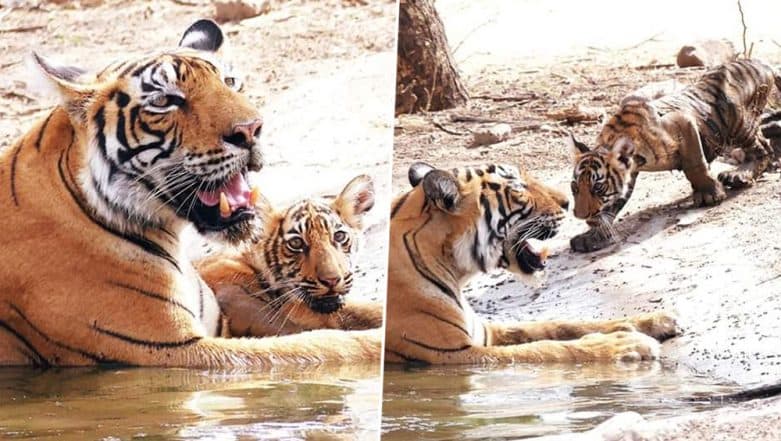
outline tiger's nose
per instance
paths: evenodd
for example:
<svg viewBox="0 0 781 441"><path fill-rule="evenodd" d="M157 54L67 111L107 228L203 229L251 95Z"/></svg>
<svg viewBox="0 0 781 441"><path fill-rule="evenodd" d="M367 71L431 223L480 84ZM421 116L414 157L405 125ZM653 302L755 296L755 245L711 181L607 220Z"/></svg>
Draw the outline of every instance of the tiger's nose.
<svg viewBox="0 0 781 441"><path fill-rule="evenodd" d="M325 278L319 278L319 281L325 286L331 289L335 288L339 283L342 279L339 277L327 277Z"/></svg>
<svg viewBox="0 0 781 441"><path fill-rule="evenodd" d="M248 123L236 124L233 128L231 134L223 137L224 141L238 147L248 149L254 147L255 141L260 135L263 123L262 119L257 119Z"/></svg>

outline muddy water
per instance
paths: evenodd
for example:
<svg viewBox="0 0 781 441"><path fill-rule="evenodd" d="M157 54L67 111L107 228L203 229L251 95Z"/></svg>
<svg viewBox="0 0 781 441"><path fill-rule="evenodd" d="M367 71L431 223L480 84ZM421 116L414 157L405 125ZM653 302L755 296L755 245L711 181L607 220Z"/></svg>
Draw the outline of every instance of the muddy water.
<svg viewBox="0 0 781 441"><path fill-rule="evenodd" d="M0 369L0 439L176 439L232 440L241 439L376 439L379 420L379 401L381 389L376 365L337 370L282 372L271 374L227 373L171 369L77 369L38 371L20 369Z"/></svg>
<svg viewBox="0 0 781 441"><path fill-rule="evenodd" d="M471 367L425 368L403 368L396 366L386 369L384 379L383 440L423 439L428 440L507 440L590 429L617 412L635 411L649 418L679 415L683 413L708 409L717 406L703 401L693 402L682 398L730 392L735 386L721 385L707 378L695 376L683 370L663 366L659 363L645 363L638 365L572 365L518 366L492 369Z"/></svg>

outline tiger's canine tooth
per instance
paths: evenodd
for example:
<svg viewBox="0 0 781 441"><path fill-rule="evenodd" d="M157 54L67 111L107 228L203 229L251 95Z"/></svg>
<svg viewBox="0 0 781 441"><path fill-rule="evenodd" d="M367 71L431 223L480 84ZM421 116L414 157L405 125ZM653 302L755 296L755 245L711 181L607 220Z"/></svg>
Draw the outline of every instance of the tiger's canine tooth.
<svg viewBox="0 0 781 441"><path fill-rule="evenodd" d="M255 186L251 188L250 199L250 205L252 206L256 206L258 201L260 197L260 191L259 187Z"/></svg>
<svg viewBox="0 0 781 441"><path fill-rule="evenodd" d="M219 208L221 217L228 218L231 214L231 208L226 195L223 191L220 193L220 197Z"/></svg>

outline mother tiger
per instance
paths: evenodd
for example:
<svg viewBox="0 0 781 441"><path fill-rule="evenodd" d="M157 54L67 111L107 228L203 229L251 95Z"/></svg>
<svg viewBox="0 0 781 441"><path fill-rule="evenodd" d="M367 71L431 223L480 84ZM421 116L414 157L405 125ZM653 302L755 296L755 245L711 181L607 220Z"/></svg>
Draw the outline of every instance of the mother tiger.
<svg viewBox="0 0 781 441"><path fill-rule="evenodd" d="M222 31L212 21L200 20L186 30L178 49L115 63L96 74L57 65L35 55L34 62L61 100L59 105L12 147L0 151L0 236L3 262L0 266L0 365L88 365L105 362L139 365L199 367L263 366L280 363L314 363L379 359L381 337L375 332L318 331L296 336L261 339L220 339L220 313L213 295L185 258L178 234L190 223L202 233L233 243L252 238L259 214L254 211L246 178L247 172L260 170L262 161L257 141L262 125L259 114L237 90L239 83L215 54L224 41Z"/></svg>
<svg viewBox="0 0 781 441"><path fill-rule="evenodd" d="M599 360L634 360L655 358L660 350L655 339L664 339L677 333L675 318L664 313L654 313L608 321L559 321L500 324L481 320L473 311L460 290L476 274L502 268L521 275L533 273L545 267L545 253L534 249L529 239L546 239L555 235L568 203L564 195L543 185L511 165L493 165L442 170L417 162L409 169L409 181L413 188L394 201L391 212L386 335L386 360L393 362L413 361L438 364L530 362L581 362Z"/></svg>

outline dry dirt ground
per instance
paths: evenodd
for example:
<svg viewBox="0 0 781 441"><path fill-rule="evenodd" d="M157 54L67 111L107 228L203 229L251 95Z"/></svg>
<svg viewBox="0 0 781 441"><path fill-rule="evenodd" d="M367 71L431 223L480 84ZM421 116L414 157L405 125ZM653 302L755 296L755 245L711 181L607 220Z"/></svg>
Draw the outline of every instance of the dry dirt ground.
<svg viewBox="0 0 781 441"><path fill-rule="evenodd" d="M391 141L396 3L385 0L361 2L335 0L317 1L274 1L268 14L222 25L230 45L229 57L245 78L245 93L262 112L265 122L261 140L268 166L254 178L271 200L281 205L312 194L337 193L355 175L368 172L375 180L378 207L370 214L367 237L353 292L378 300L384 291L384 278ZM26 88L25 57L33 50L67 63L96 69L118 58L170 47L178 42L182 32L196 19L213 16L214 10L209 1L137 1L115 0L54 3L2 0L0 14L0 149L9 145L48 110L52 102L39 102Z"/></svg>
<svg viewBox="0 0 781 441"><path fill-rule="evenodd" d="M674 68L676 51L683 45L701 38L729 38L742 50L740 19L734 2L682 2L664 1L632 5L631 11L620 1L590 2L569 2L565 5L533 0L480 2L479 7L466 0L442 0L437 3L456 61L473 99L463 108L425 115L399 117L396 122L393 185L395 194L407 188L406 171L411 162L422 160L444 167L488 162L520 164L542 180L568 193L572 159L563 134L570 130L587 143L593 142L600 128L599 123L564 125L548 117L547 112L582 105L613 112L623 95L650 82L673 79L690 84L703 70ZM781 233L781 181L778 173L769 173L754 187L741 192L730 192L728 200L716 208L692 209L689 186L682 172L669 173L641 174L634 194L616 224L623 238L618 244L590 255L570 252L569 238L587 229L584 223L569 215L558 237L548 241L553 254L544 276L532 284L519 283L500 273L482 277L470 286L470 297L476 311L493 320L535 320L559 318L609 318L653 310L677 312L686 333L663 346L666 363L680 363L698 372L742 384L754 384L781 381L781 247L776 239ZM770 1L745 1L749 42L755 41L753 55L777 66L781 65L781 30L767 17L778 16L779 5ZM480 124L454 122L454 116L480 117L514 126L509 140L486 147L470 148L471 132ZM711 165L714 174L730 165L718 162ZM693 19L707 7L707 19Z"/></svg>

